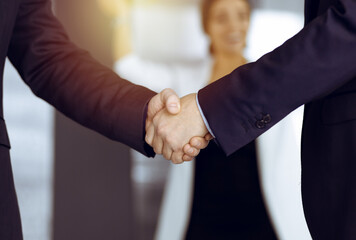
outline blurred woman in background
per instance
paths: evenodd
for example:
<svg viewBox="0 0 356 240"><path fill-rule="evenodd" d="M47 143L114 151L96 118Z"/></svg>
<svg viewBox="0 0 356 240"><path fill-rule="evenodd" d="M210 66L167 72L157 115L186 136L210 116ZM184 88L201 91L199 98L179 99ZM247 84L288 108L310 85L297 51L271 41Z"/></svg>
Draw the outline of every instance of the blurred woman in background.
<svg viewBox="0 0 356 240"><path fill-rule="evenodd" d="M209 145L196 159L193 201L191 214L186 236L187 239L277 239L264 204L258 177L257 158L255 142L249 144L227 158L220 148L212 141ZM204 30L211 40L210 51L213 61L210 78L207 83L211 83L229 73L239 66L248 63L243 55L243 51L246 46L246 38L249 27L251 9L248 0L204 0L202 4L202 21Z"/></svg>

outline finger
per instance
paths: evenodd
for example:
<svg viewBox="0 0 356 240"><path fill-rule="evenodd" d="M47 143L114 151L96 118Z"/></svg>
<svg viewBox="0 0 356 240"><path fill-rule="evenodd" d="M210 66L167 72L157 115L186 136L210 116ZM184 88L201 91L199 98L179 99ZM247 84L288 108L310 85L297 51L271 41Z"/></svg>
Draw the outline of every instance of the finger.
<svg viewBox="0 0 356 240"><path fill-rule="evenodd" d="M168 112L172 114L176 114L180 112L180 99L178 96L174 91L174 90L167 88L168 89L164 89L160 94L161 98L161 101L165 106Z"/></svg>
<svg viewBox="0 0 356 240"><path fill-rule="evenodd" d="M163 150L163 142L161 138L156 136L153 139L152 143L152 147L153 147L155 153L158 154L162 154Z"/></svg>
<svg viewBox="0 0 356 240"><path fill-rule="evenodd" d="M151 100L149 101L147 113L147 120L152 121L153 117L160 111L164 108L164 105L162 101L161 100L161 93L158 94L151 98Z"/></svg>
<svg viewBox="0 0 356 240"><path fill-rule="evenodd" d="M190 140L189 144L190 142L191 147L198 149L203 149L207 147L209 143L210 142L205 139L206 138L199 137L194 137Z"/></svg>
<svg viewBox="0 0 356 240"><path fill-rule="evenodd" d="M209 141L213 139L213 136L209 133L207 134L206 134L204 138L205 138L205 140Z"/></svg>
<svg viewBox="0 0 356 240"><path fill-rule="evenodd" d="M179 151L181 152L173 152L171 159L172 163L176 164L180 164L183 163L183 152Z"/></svg>
<svg viewBox="0 0 356 240"><path fill-rule="evenodd" d="M146 123L146 134L145 139L146 143L150 145L151 146L152 146L154 137L154 131L155 133L154 126L151 122L148 126Z"/></svg>
<svg viewBox="0 0 356 240"><path fill-rule="evenodd" d="M193 147L188 143L189 144L187 144L183 147L183 151L185 155L187 155L191 157L194 157L198 155L200 151L200 150Z"/></svg>
<svg viewBox="0 0 356 240"><path fill-rule="evenodd" d="M163 155L165 159L170 160L172 159L172 155L173 153L172 149L167 145L169 144L164 144L163 149Z"/></svg>
<svg viewBox="0 0 356 240"><path fill-rule="evenodd" d="M187 161L188 162L193 160L194 158L185 154L183 156L183 161Z"/></svg>

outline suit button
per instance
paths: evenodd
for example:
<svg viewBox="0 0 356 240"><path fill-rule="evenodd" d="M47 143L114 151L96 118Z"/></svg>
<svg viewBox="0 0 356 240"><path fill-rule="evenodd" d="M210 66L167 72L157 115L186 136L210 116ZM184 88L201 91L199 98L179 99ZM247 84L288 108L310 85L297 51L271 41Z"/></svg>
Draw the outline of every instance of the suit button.
<svg viewBox="0 0 356 240"><path fill-rule="evenodd" d="M258 129L262 129L266 127L266 125L264 121L265 120L258 120L260 121L256 121L255 124Z"/></svg>
<svg viewBox="0 0 356 240"><path fill-rule="evenodd" d="M266 124L270 123L272 119L271 118L270 114L267 114L263 116L263 119L262 119L265 124Z"/></svg>

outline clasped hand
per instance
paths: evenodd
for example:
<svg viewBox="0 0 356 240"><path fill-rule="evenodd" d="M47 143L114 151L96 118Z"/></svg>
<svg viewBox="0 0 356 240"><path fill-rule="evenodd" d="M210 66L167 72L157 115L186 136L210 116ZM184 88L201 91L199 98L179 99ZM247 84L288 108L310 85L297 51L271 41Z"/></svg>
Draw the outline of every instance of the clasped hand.
<svg viewBox="0 0 356 240"><path fill-rule="evenodd" d="M189 161L199 154L200 150L207 146L212 137L208 132L199 111L196 101L196 94L190 94L184 97L180 100L174 91L170 89L165 89L149 101L146 125L146 142L151 146L157 154L161 154L168 160L170 160L174 163L181 163L184 161Z"/></svg>

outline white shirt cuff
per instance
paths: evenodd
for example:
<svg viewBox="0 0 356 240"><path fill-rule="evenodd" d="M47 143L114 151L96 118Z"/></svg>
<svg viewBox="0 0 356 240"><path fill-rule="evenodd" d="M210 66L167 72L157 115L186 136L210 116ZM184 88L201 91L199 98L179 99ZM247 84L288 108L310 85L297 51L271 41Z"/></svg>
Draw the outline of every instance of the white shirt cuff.
<svg viewBox="0 0 356 240"><path fill-rule="evenodd" d="M213 137L214 139L215 137L215 136L212 131L208 123L207 119L206 119L202 110L199 103L198 96L198 92L196 95L196 102L202 118L206 127L209 132Z"/></svg>

